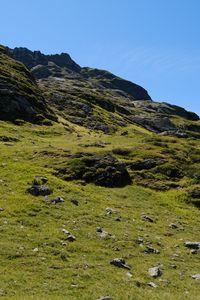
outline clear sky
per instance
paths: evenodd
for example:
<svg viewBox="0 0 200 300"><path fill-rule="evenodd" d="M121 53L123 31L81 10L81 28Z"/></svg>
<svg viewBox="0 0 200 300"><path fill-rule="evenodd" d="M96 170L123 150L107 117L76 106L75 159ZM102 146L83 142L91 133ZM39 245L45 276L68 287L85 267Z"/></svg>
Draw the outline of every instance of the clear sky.
<svg viewBox="0 0 200 300"><path fill-rule="evenodd" d="M179 105L196 112L200 115L199 95L200 83L200 0L27 0L0 0L1 17L0 22L0 43L10 47L23 46L50 54L64 52L69 53L74 60L82 66L87 66L105 69L143 86L149 93L154 100L164 101Z"/></svg>

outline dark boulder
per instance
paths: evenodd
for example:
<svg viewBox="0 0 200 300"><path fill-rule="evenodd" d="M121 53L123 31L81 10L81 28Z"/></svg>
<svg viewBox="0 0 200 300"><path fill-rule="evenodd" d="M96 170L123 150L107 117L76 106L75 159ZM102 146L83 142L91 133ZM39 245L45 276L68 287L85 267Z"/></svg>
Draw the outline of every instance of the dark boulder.
<svg viewBox="0 0 200 300"><path fill-rule="evenodd" d="M53 190L48 187L43 185L32 185L31 187L26 190L31 194L35 196L46 196L52 194Z"/></svg>

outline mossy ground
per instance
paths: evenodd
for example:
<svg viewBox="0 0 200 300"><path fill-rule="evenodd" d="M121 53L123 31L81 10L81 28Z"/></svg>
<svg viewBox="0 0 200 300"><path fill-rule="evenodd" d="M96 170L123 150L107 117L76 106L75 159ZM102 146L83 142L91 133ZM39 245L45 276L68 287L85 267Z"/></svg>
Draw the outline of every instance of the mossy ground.
<svg viewBox="0 0 200 300"><path fill-rule="evenodd" d="M70 159L69 155L78 152L88 152L97 153L108 152L120 147L131 149L131 153L126 157L120 157L125 161L135 160L141 158L162 156L163 144L168 144L163 149L185 155L186 150L193 148L198 150L199 142L164 137L157 139L154 135L143 129L136 126L131 126L118 132L114 135L106 135L102 133L94 132L68 123L51 126L41 126L25 123L21 127L5 122L0 122L0 135L19 139L19 141L0 141L0 184L1 188L0 199L0 230L1 234L0 245L0 291L2 299L97 299L103 295L109 295L114 299L132 300L147 299L199 299L199 282L192 279L192 275L200 272L199 254L192 254L183 246L186 240L199 241L199 210L185 201L187 197L186 188L189 181L188 177L181 178L183 188L158 191L134 184L121 188L108 188L98 187L92 184L84 185L79 181L66 182L54 175L54 166ZM33 197L25 191L36 175L46 176L49 180L48 184L54 191L53 196L62 196L66 202L54 205L41 197ZM110 261L117 257L123 257L131 267L132 277L126 275L127 271L110 265ZM159 263L163 264L163 276L157 279L152 279L148 274L148 268L152 267ZM139 246L136 240L142 238L145 244L149 244L160 250L160 254L143 254L145 246ZM99 239L95 229L99 226L112 235L105 239ZM77 237L73 243L68 242L62 231L63 227ZM143 213L155 219L154 223L144 222L141 217ZM178 229L169 229L169 223L180 222ZM146 284L151 281L157 282L158 286L155 290ZM111 207L115 212L111 215L106 215L106 207ZM70 200L77 199L80 205L76 206ZM103 143L104 147L96 147L95 143ZM121 135L123 130L128 130L128 135ZM115 221L120 216L122 221ZM176 270L171 265L177 265Z"/></svg>

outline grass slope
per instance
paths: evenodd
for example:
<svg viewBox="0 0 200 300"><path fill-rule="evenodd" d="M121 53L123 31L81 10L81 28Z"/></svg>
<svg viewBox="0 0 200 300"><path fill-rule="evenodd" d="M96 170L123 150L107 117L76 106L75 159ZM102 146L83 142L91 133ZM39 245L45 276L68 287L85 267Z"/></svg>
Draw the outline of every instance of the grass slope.
<svg viewBox="0 0 200 300"><path fill-rule="evenodd" d="M85 129L69 123L59 124L49 127L26 124L19 126L4 122L0 122L0 208L0 229L1 233L0 246L0 293L3 299L97 299L106 294L117 300L144 299L199 299L199 282L192 279L192 275L200 272L199 254L192 254L183 246L186 240L199 241L199 210L185 201L188 197L186 190L188 183L193 180L187 176L181 179L182 188L159 191L137 185L133 179L133 184L122 188L108 188L98 187L92 184L85 185L79 181L64 181L54 175L55 166L70 159L70 155L79 152L91 152L96 153L109 152L121 146L132 151L132 157L118 157L125 161L140 159L151 155L156 158L163 149L161 143L167 143L167 149L182 155L189 145L187 140L161 137L159 142L154 135L139 127L132 125L127 128L128 135L122 135L120 131L113 135L107 135ZM48 184L54 191L53 196L62 196L66 202L54 205L41 197L35 197L25 192L36 175L48 176ZM131 267L132 277L127 277L127 270L110 265L110 260L122 256ZM153 280L148 274L148 269L159 263L163 265L163 276ZM145 246L139 245L137 239L143 239L145 245L151 245L159 250L161 254L143 254ZM77 237L75 242L69 243L61 229L68 230ZM98 225L110 234L102 240L95 232ZM154 223L144 222L141 217L144 213L154 219ZM199 149L199 142L191 141L190 149ZM169 223L181 222L177 229L169 229ZM154 290L146 284L152 280L159 286ZM115 212L107 216L106 207L111 207ZM75 206L70 200L78 200L79 205ZM105 147L96 147L101 142ZM122 221L115 221L120 216ZM191 183L198 185L198 181ZM151 143L144 142L148 139Z"/></svg>

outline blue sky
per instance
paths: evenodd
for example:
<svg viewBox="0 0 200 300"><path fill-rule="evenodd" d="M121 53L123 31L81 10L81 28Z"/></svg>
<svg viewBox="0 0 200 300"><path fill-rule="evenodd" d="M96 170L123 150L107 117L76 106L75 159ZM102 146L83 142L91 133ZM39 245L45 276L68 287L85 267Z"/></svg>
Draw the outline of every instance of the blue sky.
<svg viewBox="0 0 200 300"><path fill-rule="evenodd" d="M74 60L81 65L106 69L118 75L141 85L148 90L154 100L164 101L179 105L196 112L200 115L199 94L200 60L200 0L194 0L34 0L30 1L24 0L10 0L0 2L1 13L0 24L0 43L13 47L18 46L24 46L34 50L40 50L47 54L65 52L69 53Z"/></svg>

